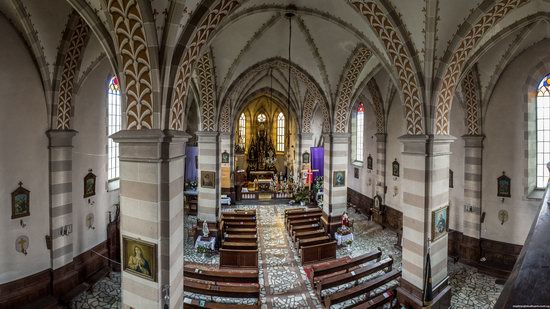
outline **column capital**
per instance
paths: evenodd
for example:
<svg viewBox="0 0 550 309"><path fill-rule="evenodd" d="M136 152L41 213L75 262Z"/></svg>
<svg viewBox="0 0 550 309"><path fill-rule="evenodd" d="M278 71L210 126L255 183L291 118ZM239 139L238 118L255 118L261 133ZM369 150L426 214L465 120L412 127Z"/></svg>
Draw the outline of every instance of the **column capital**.
<svg viewBox="0 0 550 309"><path fill-rule="evenodd" d="M185 144L190 137L188 134L182 131L153 129L148 130L122 130L110 136L116 142L120 144L120 161L142 161L153 162L158 160L178 157L185 154Z"/></svg>
<svg viewBox="0 0 550 309"><path fill-rule="evenodd" d="M450 154L450 145L457 139L450 135L403 135L397 139L402 142L404 146L403 153L414 155L435 155Z"/></svg>
<svg viewBox="0 0 550 309"><path fill-rule="evenodd" d="M219 134L219 138L222 139L222 138L225 139L230 139L231 137L231 133L229 132L220 132Z"/></svg>
<svg viewBox="0 0 550 309"><path fill-rule="evenodd" d="M49 146L52 147L72 147L72 141L73 137L77 135L78 132L75 130L48 130L46 133L49 139Z"/></svg>
<svg viewBox="0 0 550 309"><path fill-rule="evenodd" d="M325 142L338 143L349 143L349 139L351 135L350 133L324 133L323 135Z"/></svg>
<svg viewBox="0 0 550 309"><path fill-rule="evenodd" d="M485 137L484 135L463 135L462 137L465 142L465 147L480 148L484 147L483 146L483 142Z"/></svg>
<svg viewBox="0 0 550 309"><path fill-rule="evenodd" d="M375 137L376 142L386 142L387 136L387 134L385 133L377 133L374 135Z"/></svg>
<svg viewBox="0 0 550 309"><path fill-rule="evenodd" d="M297 135L301 138L299 139L311 139L313 137L313 133L300 133Z"/></svg>
<svg viewBox="0 0 550 309"><path fill-rule="evenodd" d="M198 131L196 134L198 138L198 141L199 143L204 142L217 142L217 139L219 135L219 132L217 131Z"/></svg>

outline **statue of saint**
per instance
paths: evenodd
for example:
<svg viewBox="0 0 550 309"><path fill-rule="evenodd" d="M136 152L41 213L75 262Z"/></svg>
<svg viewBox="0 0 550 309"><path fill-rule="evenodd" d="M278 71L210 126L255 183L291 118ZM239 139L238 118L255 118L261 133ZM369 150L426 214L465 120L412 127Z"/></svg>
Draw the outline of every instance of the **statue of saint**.
<svg viewBox="0 0 550 309"><path fill-rule="evenodd" d="M342 226L348 227L350 226L349 222L349 218L347 212L344 212L343 216L342 214Z"/></svg>
<svg viewBox="0 0 550 309"><path fill-rule="evenodd" d="M209 235L209 230L208 225L206 221L205 222L204 220L202 229L203 235L204 237L208 237Z"/></svg>

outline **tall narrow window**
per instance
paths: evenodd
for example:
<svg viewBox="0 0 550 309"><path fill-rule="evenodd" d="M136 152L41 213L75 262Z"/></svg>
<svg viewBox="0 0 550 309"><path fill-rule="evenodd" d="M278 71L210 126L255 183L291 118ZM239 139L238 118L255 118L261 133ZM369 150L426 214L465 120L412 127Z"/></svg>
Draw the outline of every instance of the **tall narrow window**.
<svg viewBox="0 0 550 309"><path fill-rule="evenodd" d="M545 165L550 161L550 74L543 78L538 87L536 115L537 119L536 128L537 138L536 175L536 188L545 188L550 174Z"/></svg>
<svg viewBox="0 0 550 309"><path fill-rule="evenodd" d="M108 136L109 136L121 130L121 105L120 88L118 80L115 75L110 81L108 87ZM108 180L113 181L119 179L119 148L118 143L114 142L111 138L108 138Z"/></svg>
<svg viewBox="0 0 550 309"><path fill-rule="evenodd" d="M242 113L239 119L239 127L238 131L239 135L239 143L240 147L244 150L245 146L246 136L246 117L244 113Z"/></svg>
<svg viewBox="0 0 550 309"><path fill-rule="evenodd" d="M286 151L285 150L285 118L284 113L280 112L277 119L277 151L282 152Z"/></svg>
<svg viewBox="0 0 550 309"><path fill-rule="evenodd" d="M363 143L364 121L364 108L363 103L360 103L357 111L356 124L356 136L355 140L356 144L356 161L358 161L362 162L363 160Z"/></svg>

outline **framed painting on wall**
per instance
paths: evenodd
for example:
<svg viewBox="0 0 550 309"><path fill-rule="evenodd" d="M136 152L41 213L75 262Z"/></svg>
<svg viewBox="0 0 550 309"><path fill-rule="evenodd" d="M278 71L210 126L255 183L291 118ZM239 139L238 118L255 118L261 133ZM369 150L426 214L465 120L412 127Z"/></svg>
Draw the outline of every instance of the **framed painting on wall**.
<svg viewBox="0 0 550 309"><path fill-rule="evenodd" d="M333 174L333 187L341 187L345 186L345 171L334 171Z"/></svg>
<svg viewBox="0 0 550 309"><path fill-rule="evenodd" d="M359 177L359 168L356 168L355 166L354 171L354 178L358 179Z"/></svg>
<svg viewBox="0 0 550 309"><path fill-rule="evenodd" d="M96 186L96 175L92 173L92 169L88 169L88 173L84 178L84 191L83 197L86 198L93 196L95 196L96 192L95 190Z"/></svg>
<svg viewBox="0 0 550 309"><path fill-rule="evenodd" d="M201 187L204 188L215 188L215 172L213 171L201 171Z"/></svg>
<svg viewBox="0 0 550 309"><path fill-rule="evenodd" d="M507 175L506 177L505 172L503 172L502 176L498 177L497 180L497 196L500 197L511 197L511 180Z"/></svg>
<svg viewBox="0 0 550 309"><path fill-rule="evenodd" d="M440 238L447 234L449 225L449 218L448 205L443 207L436 210L432 211L432 241L435 241Z"/></svg>
<svg viewBox="0 0 550 309"><path fill-rule="evenodd" d="M156 282L157 280L157 245L153 243L148 242L133 238L123 235L123 249L122 247L123 255L123 270L131 274Z"/></svg>
<svg viewBox="0 0 550 309"><path fill-rule="evenodd" d="M23 217L30 216L30 191L22 187L23 182L19 182L19 186L16 190L11 193L12 201L12 213L11 218L14 219Z"/></svg>
<svg viewBox="0 0 550 309"><path fill-rule="evenodd" d="M309 151L308 153L307 151L303 153L302 158L303 164L309 164L310 162L310 156Z"/></svg>
<svg viewBox="0 0 550 309"><path fill-rule="evenodd" d="M367 169L372 170L373 168L373 159L371 155L369 154L367 158Z"/></svg>
<svg viewBox="0 0 550 309"><path fill-rule="evenodd" d="M221 163L222 163L224 164L229 163L229 153L226 151L225 150L222 154L222 158Z"/></svg>
<svg viewBox="0 0 550 309"><path fill-rule="evenodd" d="M400 165L396 158L392 164L392 176L397 177L401 176L400 175Z"/></svg>

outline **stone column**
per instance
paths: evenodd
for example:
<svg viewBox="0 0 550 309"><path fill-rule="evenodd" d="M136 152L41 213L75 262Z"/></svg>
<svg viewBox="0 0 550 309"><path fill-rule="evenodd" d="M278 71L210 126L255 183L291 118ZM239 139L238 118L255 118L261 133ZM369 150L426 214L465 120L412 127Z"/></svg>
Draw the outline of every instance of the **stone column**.
<svg viewBox="0 0 550 309"><path fill-rule="evenodd" d="M447 265L447 254L448 238L447 234L433 241L435 235L431 235L432 219L432 211L448 206L449 198L448 175L450 156L450 146L455 138L448 136L403 136L399 139L404 145L402 155L401 170L403 197L403 238L402 275L401 286L398 290L399 301L414 308L422 308L422 293L424 285L425 259L428 249L427 240L432 238L431 247L431 265L432 283L435 299L441 293L440 304L450 304L450 290L448 286Z"/></svg>
<svg viewBox="0 0 550 309"><path fill-rule="evenodd" d="M384 202L385 193L384 195L384 190L386 182L385 180L386 174L386 133L377 133L375 135L377 152L376 155L376 184L375 182L376 188L375 193L381 196Z"/></svg>
<svg viewBox="0 0 550 309"><path fill-rule="evenodd" d="M122 260L124 266L128 259L124 252L133 252L131 247L126 248L126 239L148 244L156 248L155 258L148 261L154 280L149 280L128 271L122 271L122 308L162 308L166 304L170 308L181 308L183 304L183 273L184 231L183 196L185 147L188 136L183 132L154 130L141 130L121 131L111 136L120 145L120 196Z"/></svg>
<svg viewBox="0 0 550 309"><path fill-rule="evenodd" d="M235 195L233 183L232 169L233 155L231 144L231 134L223 132L219 134L220 145L218 158L219 156L220 176L220 193L231 197L232 201L235 201ZM229 159L228 163L222 163L223 155L224 151L229 155Z"/></svg>
<svg viewBox="0 0 550 309"><path fill-rule="evenodd" d="M311 133L300 133L299 136L300 144L298 161L301 167L303 164L302 159L302 155L307 151L310 155L310 162L311 164L311 152L310 148L313 147L313 134Z"/></svg>
<svg viewBox="0 0 550 309"><path fill-rule="evenodd" d="M323 199L323 222L332 235L340 225L342 215L345 211L347 207L347 176L349 156L348 150L350 135L349 133L332 133L324 136L324 175L323 190L324 194ZM343 184L335 184L334 176L336 172L343 172Z"/></svg>
<svg viewBox="0 0 550 309"><path fill-rule="evenodd" d="M74 269L73 260L73 236L72 232L73 222L72 187L73 178L72 175L72 139L79 132L72 130L52 130L45 132L49 138L50 193L51 199L50 208L51 264L53 271L53 294L57 296L62 295L77 284L76 277L77 273Z"/></svg>
<svg viewBox="0 0 550 309"><path fill-rule="evenodd" d="M461 253L466 260L473 261L479 261L480 255L479 249L480 227L481 201L481 191L482 181L481 177L482 171L482 157L484 136L470 135L465 135L461 137L465 140L464 190L464 202L463 233L464 237L461 243L462 248Z"/></svg>
<svg viewBox="0 0 550 309"><path fill-rule="evenodd" d="M219 172L218 151L218 132L214 131L197 131L199 152L198 163L198 214L198 218L211 222L217 222L217 213L219 206L219 200L220 188L219 181L220 177ZM206 171L215 172L214 183L215 188L202 187L202 172Z"/></svg>

